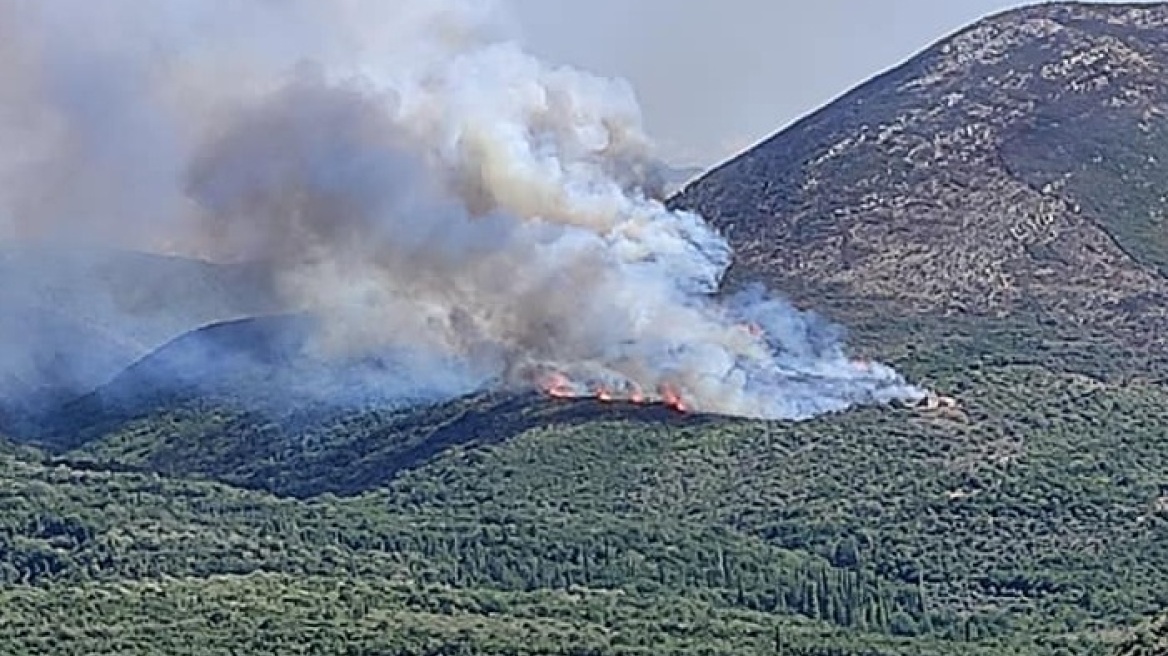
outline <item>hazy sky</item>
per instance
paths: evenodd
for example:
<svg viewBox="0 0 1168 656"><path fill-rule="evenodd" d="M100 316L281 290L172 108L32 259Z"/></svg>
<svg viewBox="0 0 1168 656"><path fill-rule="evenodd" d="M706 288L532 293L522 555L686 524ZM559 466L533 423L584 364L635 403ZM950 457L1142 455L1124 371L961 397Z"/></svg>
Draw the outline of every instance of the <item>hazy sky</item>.
<svg viewBox="0 0 1168 656"><path fill-rule="evenodd" d="M712 164L772 133L870 77L901 62L938 39L987 14L1026 3L1008 0L512 0L530 49L553 60L576 65L601 74L629 78L638 92L650 132L657 138L667 156L679 164Z"/></svg>

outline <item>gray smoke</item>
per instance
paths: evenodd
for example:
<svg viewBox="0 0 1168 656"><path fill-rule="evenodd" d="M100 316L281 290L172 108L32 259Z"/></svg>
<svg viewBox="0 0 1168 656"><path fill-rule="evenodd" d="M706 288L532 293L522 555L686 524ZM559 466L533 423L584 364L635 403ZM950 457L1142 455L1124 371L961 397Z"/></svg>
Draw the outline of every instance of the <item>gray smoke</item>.
<svg viewBox="0 0 1168 656"><path fill-rule="evenodd" d="M238 3L109 1L101 3L0 0L0 134L11 147L0 155L0 223L11 238L65 236L148 250L166 250L221 261L259 262L268 267L285 306L319 318L318 352L340 359L387 352L410 354L398 376L436 376L544 387L563 394L663 398L700 411L770 418L802 418L863 403L918 397L922 393L883 364L857 364L845 356L838 329L758 290L720 301L713 296L732 257L728 244L697 215L667 210L660 200L660 165L641 126L635 95L627 84L535 60L516 44L504 13L487 1L255 1Z"/></svg>

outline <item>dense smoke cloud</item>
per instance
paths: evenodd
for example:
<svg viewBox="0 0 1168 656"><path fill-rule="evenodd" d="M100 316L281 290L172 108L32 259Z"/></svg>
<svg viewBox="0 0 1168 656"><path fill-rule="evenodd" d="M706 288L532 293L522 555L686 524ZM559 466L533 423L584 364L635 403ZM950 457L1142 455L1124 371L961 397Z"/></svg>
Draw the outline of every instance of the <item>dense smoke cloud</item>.
<svg viewBox="0 0 1168 656"><path fill-rule="evenodd" d="M347 359L386 352L409 353L396 376L433 376L436 368L468 380L544 387L556 393L665 400L701 411L776 418L799 418L863 403L920 395L887 366L854 363L844 355L837 329L757 290L721 301L712 297L732 257L727 243L695 214L668 211L661 202L657 165L629 85L535 60L517 46L499 9L486 2L337 2L159 3L52 3L0 0L1 134L12 147L0 157L0 214L9 237L49 236L96 239L122 247L171 250L216 260L260 262L271 271L285 306L314 314L322 327L315 347L330 358Z"/></svg>

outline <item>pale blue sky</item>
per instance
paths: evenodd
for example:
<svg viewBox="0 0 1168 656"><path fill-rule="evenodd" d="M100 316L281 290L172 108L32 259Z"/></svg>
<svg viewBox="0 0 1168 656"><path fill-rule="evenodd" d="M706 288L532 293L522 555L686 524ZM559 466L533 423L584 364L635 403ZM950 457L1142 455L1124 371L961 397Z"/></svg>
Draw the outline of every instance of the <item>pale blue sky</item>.
<svg viewBox="0 0 1168 656"><path fill-rule="evenodd" d="M1008 0L509 0L516 10L529 49L550 59L631 80L641 100L648 128L669 158L680 163L712 164L757 141L877 73L895 65L944 36L985 15L1026 3Z"/></svg>

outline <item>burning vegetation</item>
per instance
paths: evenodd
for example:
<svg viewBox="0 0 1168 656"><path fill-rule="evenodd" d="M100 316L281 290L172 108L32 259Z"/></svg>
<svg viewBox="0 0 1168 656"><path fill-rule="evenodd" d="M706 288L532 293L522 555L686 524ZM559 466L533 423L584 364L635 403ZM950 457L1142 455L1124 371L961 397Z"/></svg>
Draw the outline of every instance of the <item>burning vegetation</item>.
<svg viewBox="0 0 1168 656"><path fill-rule="evenodd" d="M14 183L0 190L0 214L65 235L92 234L120 249L165 243L171 251L217 261L250 261L280 295L274 305L302 310L321 320L316 351L343 362L392 354L401 365L379 381L385 395L438 401L497 384L537 388L555 397L663 404L676 410L772 419L803 419L864 404L919 398L924 393L883 363L851 366L840 327L757 286L732 294L717 293L734 257L728 240L697 214L667 206L654 191L661 169L629 84L537 60L505 27L482 13L480 3L461 0L403 3L350 0L231 4L179 1L106 7L18 2L0 24L17 26L0 67L23 111L0 117L6 145L0 167ZM121 22L144 26L111 43L75 29L76 24ZM247 75L219 75L223 53L229 53ZM230 26L265 25L266 40ZM69 185L43 171L69 172Z"/></svg>
<svg viewBox="0 0 1168 656"><path fill-rule="evenodd" d="M562 372L553 370L542 373L536 377L536 387L549 397L560 399L592 399L602 403L625 403L637 405L663 405L681 413L688 413L690 409L677 386L669 383L661 383L655 393L647 393L638 385L630 381L620 384L598 382L586 383L578 383Z"/></svg>

